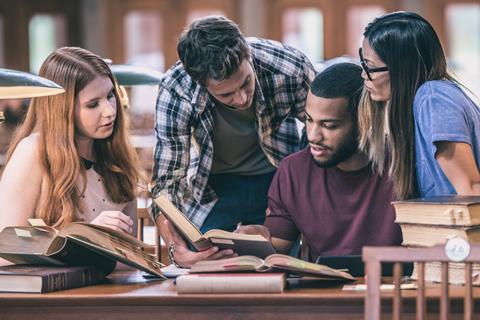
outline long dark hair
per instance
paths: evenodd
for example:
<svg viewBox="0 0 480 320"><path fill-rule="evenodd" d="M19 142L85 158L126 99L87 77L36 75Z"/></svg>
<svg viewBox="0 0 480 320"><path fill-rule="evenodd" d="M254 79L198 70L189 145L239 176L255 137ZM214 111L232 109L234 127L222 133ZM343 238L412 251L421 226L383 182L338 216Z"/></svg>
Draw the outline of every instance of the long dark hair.
<svg viewBox="0 0 480 320"><path fill-rule="evenodd" d="M389 67L391 97L388 103L373 102L367 92L363 96L360 108L360 118L361 146L370 148L368 154L381 166L385 156L376 156L375 153L385 153L385 134L379 131L384 129L382 113L388 113L388 142L391 153L391 163L389 172L393 179L394 188L398 198L403 199L417 196L417 187L415 173L415 139L413 111L413 101L417 90L425 81L445 79L454 81L453 77L448 73L446 59L438 37L430 23L418 14L410 12L395 12L377 18L366 27L364 34L365 39L380 58Z"/></svg>

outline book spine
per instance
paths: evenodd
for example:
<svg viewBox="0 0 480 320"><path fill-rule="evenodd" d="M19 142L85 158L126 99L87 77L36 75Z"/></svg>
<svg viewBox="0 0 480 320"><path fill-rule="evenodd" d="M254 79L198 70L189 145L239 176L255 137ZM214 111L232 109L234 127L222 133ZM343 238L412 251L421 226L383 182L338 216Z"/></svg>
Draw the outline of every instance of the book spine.
<svg viewBox="0 0 480 320"><path fill-rule="evenodd" d="M176 279L177 291L179 293L256 293L282 293L285 285L285 278L283 274L276 274L272 275L268 274L210 274L204 274L200 275L187 275L181 276Z"/></svg>
<svg viewBox="0 0 480 320"><path fill-rule="evenodd" d="M42 284L41 293L49 292L67 289L90 285L98 283L104 278L104 273L100 270L94 267L90 267L86 268L82 267L77 268L79 269L65 271L46 275L42 277Z"/></svg>

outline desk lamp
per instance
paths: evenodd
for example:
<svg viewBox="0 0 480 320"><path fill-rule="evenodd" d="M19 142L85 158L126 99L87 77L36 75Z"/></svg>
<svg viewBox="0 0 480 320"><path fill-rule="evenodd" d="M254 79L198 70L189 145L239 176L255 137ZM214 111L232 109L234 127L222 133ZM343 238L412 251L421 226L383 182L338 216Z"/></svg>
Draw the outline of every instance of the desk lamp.
<svg viewBox="0 0 480 320"><path fill-rule="evenodd" d="M111 60L105 59L105 60L109 65L113 73L117 79L119 86L119 91L122 105L127 108L129 107L129 100L128 96L124 87L127 86L150 85L154 86L159 84L163 76L163 73L157 71L142 67L123 64L111 64Z"/></svg>
<svg viewBox="0 0 480 320"><path fill-rule="evenodd" d="M0 99L7 99L28 98L52 95L63 93L64 89L57 84L47 79L25 72L1 68L0 69ZM3 122L4 118L3 113L0 111L0 122Z"/></svg>

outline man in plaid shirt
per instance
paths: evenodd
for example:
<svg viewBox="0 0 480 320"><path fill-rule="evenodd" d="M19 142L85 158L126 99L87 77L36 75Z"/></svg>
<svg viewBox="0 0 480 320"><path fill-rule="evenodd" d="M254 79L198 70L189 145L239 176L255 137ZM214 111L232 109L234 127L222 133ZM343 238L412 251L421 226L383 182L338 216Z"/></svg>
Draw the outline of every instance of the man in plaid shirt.
<svg viewBox="0 0 480 320"><path fill-rule="evenodd" d="M177 51L181 60L168 70L160 85L156 111L156 137L153 198L164 194L203 232L215 228L233 231L238 224L263 224L267 205L267 192L276 167L284 157L301 149L295 118L304 121L304 107L310 83L315 74L313 66L305 55L297 50L277 42L254 38L244 38L236 24L222 17L208 17L193 22L187 31L180 36ZM216 247L200 252L191 251L173 227L159 213L153 206L153 217L163 237L169 246L169 257L181 266L188 266L198 260L223 258L235 254L230 250L219 251Z"/></svg>

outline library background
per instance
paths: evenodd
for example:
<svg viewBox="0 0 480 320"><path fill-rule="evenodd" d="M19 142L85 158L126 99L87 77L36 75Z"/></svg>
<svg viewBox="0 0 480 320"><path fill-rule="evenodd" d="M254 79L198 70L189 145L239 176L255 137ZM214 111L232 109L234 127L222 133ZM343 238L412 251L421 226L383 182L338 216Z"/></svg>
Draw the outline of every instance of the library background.
<svg viewBox="0 0 480 320"><path fill-rule="evenodd" d="M277 40L302 50L320 71L333 60L357 61L365 26L376 17L392 11L405 10L417 12L427 19L437 32L447 56L449 67L475 101L480 101L480 0L40 0L0 0L0 67L37 74L44 59L56 48L67 46L83 47L117 64L126 64L164 72L177 61L176 44L180 32L195 19L211 15L221 15L236 21L245 35ZM216 295L206 299L179 295L172 281L151 281L138 273L129 273L124 277L120 272L101 285L50 295L22 296L0 293L0 319L35 319L40 313L44 319L84 318L115 319L136 318L140 315L144 319L172 318L181 319L251 318L274 319L315 319L319 314L331 319L361 319L365 309L365 319L379 319L368 310L380 309L380 302L363 302L366 297L380 299L380 293L365 293L364 278L359 278L362 283L345 289L325 283L314 288L299 288L277 295L284 290L285 278L277 273L272 281L281 285L269 295ZM439 297L438 291L426 290L418 275L420 287L406 287L403 307L408 315L413 311L440 313L445 320L450 310L454 319L472 319L472 311L480 312L480 264L474 264L473 292L470 285L451 287L451 300L444 300L449 286L442 286L440 303L431 302ZM142 169L148 182L153 164L155 107L158 85L126 87L129 98L130 130L131 139L140 157ZM427 252L398 248L393 252L379 250L365 253L361 267L377 276L367 278L370 288L385 289L396 313L402 304L391 295L393 284L380 285L380 262L396 262L427 261L429 255L442 258L442 264L435 265L436 277L445 280L444 265L453 261L443 247L435 247ZM136 239L130 239L135 255L141 252L143 258L126 264L148 272L151 267L159 268L158 260L168 264L166 248L160 249L156 228L149 221L147 194L140 194L138 213L141 218L138 237L149 245L138 249ZM0 126L0 175L5 162L5 153L16 129L22 121L29 106L29 99L0 99L0 110L6 119ZM465 216L479 216L479 200L474 205L465 204ZM467 263L480 261L480 244L474 244ZM414 223L436 223L426 227L436 231L443 216ZM400 271L394 269L395 294L401 292ZM312 269L308 275L332 276L332 270ZM450 272L450 278L465 279L462 266ZM333 278L351 281L351 276L336 269ZM421 215L412 215L402 222L407 226ZM250 283L239 275L231 277L235 282ZM156 253L155 261L143 252ZM306 266L298 262L297 267L304 273ZM100 281L92 276L88 285ZM117 242L123 244L129 242L120 237ZM116 238L114 233L105 244ZM454 255L460 253L456 244Z"/></svg>
<svg viewBox="0 0 480 320"><path fill-rule="evenodd" d="M458 77L475 95L480 96L480 1L473 0L256 0L48 0L0 0L0 67L37 73L42 62L51 51L62 46L81 46L111 60L116 64L131 64L150 68L159 71L165 71L177 60L176 49L176 40L182 29L196 18L209 15L223 15L237 22L245 35L275 39L301 49L320 68L323 61L341 56L357 58L363 30L366 24L375 17L391 11L406 10L418 12L431 22L438 34L447 53L450 66ZM140 154L143 167L148 174L152 164L152 151L155 141L153 134L155 104L157 86L141 86L129 89L132 140ZM28 106L28 100L0 100L0 111L4 112L7 121L0 127L0 166L4 164L4 155L12 134Z"/></svg>

